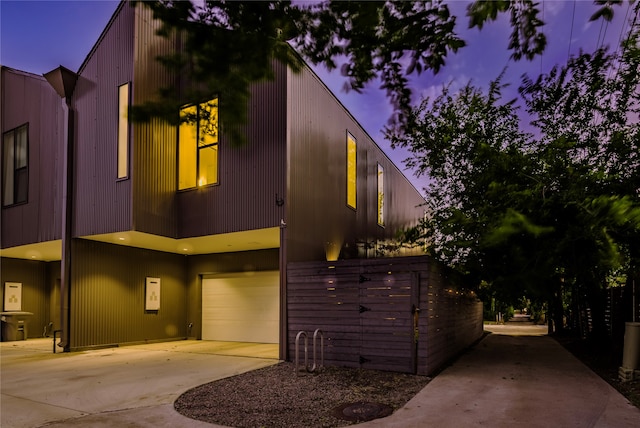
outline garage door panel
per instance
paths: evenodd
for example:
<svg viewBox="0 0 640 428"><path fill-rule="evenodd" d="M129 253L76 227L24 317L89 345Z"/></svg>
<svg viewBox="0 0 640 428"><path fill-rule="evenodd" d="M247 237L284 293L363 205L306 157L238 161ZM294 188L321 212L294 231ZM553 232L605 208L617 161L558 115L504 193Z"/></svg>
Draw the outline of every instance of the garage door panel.
<svg viewBox="0 0 640 428"><path fill-rule="evenodd" d="M267 343L279 343L279 312L280 307L279 286L279 271L253 273L249 275L243 273L229 274L224 276L204 278L202 282L202 340L238 341Z"/></svg>

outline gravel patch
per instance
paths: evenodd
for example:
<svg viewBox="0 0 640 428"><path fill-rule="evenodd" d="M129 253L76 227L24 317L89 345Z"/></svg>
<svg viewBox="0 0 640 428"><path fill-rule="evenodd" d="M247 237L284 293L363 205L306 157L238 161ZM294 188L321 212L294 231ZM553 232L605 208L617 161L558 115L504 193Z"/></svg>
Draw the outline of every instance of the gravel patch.
<svg viewBox="0 0 640 428"><path fill-rule="evenodd" d="M240 428L252 428L259 427L270 428L317 427L330 428L350 425L366 420L367 409L388 406L394 411L402 407L430 381L429 377L373 370L327 367L316 373L311 374L302 372L296 376L293 363L284 362L279 364L199 386L186 392L177 399L174 405L178 412L190 418L216 424ZM363 417L355 420L352 414L356 413L362 408ZM346 416L341 410L348 407L350 410ZM361 403L361 407L347 405Z"/></svg>

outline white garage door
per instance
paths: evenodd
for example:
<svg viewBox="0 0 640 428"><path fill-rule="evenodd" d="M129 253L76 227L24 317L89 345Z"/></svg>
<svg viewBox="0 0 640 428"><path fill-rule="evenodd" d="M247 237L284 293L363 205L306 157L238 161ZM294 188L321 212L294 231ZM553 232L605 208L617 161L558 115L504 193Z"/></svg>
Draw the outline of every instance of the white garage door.
<svg viewBox="0 0 640 428"><path fill-rule="evenodd" d="M273 271L244 273L230 274L218 276L204 277L202 281L202 340L268 343L279 343L279 308L280 304L279 291L279 271Z"/></svg>

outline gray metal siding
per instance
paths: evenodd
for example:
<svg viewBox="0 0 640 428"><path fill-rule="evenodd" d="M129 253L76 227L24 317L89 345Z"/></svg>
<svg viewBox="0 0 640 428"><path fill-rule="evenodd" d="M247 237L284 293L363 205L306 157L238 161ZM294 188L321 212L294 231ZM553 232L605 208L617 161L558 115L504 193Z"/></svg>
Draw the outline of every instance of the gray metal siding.
<svg viewBox="0 0 640 428"><path fill-rule="evenodd" d="M186 311L187 297L184 274L185 270L185 256L77 239L73 241L74 261L72 266L71 333L71 348L76 349L105 345L177 339L186 337L187 331ZM159 311L145 311L145 277L157 277L161 279L161 298Z"/></svg>
<svg viewBox="0 0 640 428"><path fill-rule="evenodd" d="M4 287L5 282L15 282L22 283L22 311L31 312L34 314L30 319L27 326L27 331L28 337L42 337L43 328L51 321L50 304L50 285L47 280L47 262L7 258L1 258L2 268L0 272L0 276L2 300L4 302Z"/></svg>
<svg viewBox="0 0 640 428"><path fill-rule="evenodd" d="M49 315L49 321L54 323L48 331L50 335L55 330L61 329L61 303L60 299L61 279L61 261L55 262L47 262L47 272L46 276L48 285L49 294L48 299Z"/></svg>
<svg viewBox="0 0 640 428"><path fill-rule="evenodd" d="M2 67L1 71L2 133L28 123L29 165L28 203L2 208L2 248L60 239L61 235L61 203L64 131L65 116L61 99L42 77Z"/></svg>
<svg viewBox="0 0 640 428"><path fill-rule="evenodd" d="M281 198L285 199L286 173L286 71L284 66L274 63L276 77L274 81L252 85L248 116L248 125L244 128L248 142L245 147L234 147L222 132L219 151L219 184L197 189L182 191L178 195L180 237L197 236L278 226L285 215L285 207L276 205L276 194Z"/></svg>
<svg viewBox="0 0 640 428"><path fill-rule="evenodd" d="M176 173L177 159L176 128L160 121L154 121L149 124L135 124L133 134L133 157L132 170L134 190L133 207L133 228L139 231L177 238L176 200L177 182ZM139 4L135 9L135 39L133 93L133 104L139 104L154 97L158 88L171 82L172 77L167 71L155 58L172 52L176 46L174 41L164 39L154 34L159 25L152 17L151 10Z"/></svg>
<svg viewBox="0 0 640 428"><path fill-rule="evenodd" d="M287 261L323 260L326 256L325 248L335 246L342 249L342 257L357 256L356 246L382 239L392 239L399 228L416 223L423 210L416 207L424 201L417 191L330 92L308 68L298 74L290 72L288 80L288 163L289 167L287 231L289 246L287 252ZM357 140L357 210L352 210L346 203L346 137L348 131ZM377 194L376 163L381 163L385 169L385 186L388 192L385 197L386 223L384 229L377 225Z"/></svg>
<svg viewBox="0 0 640 428"><path fill-rule="evenodd" d="M134 8L121 6L81 69L73 96L76 122L75 137L75 193L74 230L75 236L83 236L131 229L131 179L117 180L118 86L133 79L133 54Z"/></svg>

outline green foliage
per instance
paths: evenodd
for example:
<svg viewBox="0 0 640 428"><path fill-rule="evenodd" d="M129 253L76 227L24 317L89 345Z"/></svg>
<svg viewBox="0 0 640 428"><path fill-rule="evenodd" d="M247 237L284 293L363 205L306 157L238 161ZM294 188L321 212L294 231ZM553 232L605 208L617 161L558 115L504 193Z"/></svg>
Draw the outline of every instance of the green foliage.
<svg viewBox="0 0 640 428"><path fill-rule="evenodd" d="M640 46L638 42L639 25L635 21L618 57L601 48L592 54L583 53L535 80L525 76L519 91L536 128L535 137L522 132L514 104L501 101L501 77L494 81L486 93L470 85L451 95L448 87L433 101L427 99L411 113L415 127L406 137L393 140L395 145L406 147L412 153L406 164L432 179L427 195L430 212L421 227L406 237L418 237L428 244L431 253L466 276L471 283L486 285L482 294L510 304L525 294L534 301L557 300L551 308L557 318L562 318L563 296L587 296L595 324L605 319L600 290L623 272L632 272L640 263L640 104ZM490 17L505 5L499 2L483 11Z"/></svg>
<svg viewBox="0 0 640 428"><path fill-rule="evenodd" d="M468 14L470 18L470 22L469 27L472 28L476 26L481 29L486 21L492 20L496 20L499 14L505 12L510 11L510 17L512 32L508 48L512 50L512 58L518 60L524 57L529 60L542 53L547 45L546 36L540 32L540 28L545 24L538 17L539 11L534 3L530 0L500 0L498 1L476 1L468 6Z"/></svg>
<svg viewBox="0 0 640 428"><path fill-rule="evenodd" d="M133 121L148 121L155 116L174 124L182 120L178 115L179 107L185 104L202 102L215 98L219 98L219 124L221 133L227 135L232 143L244 145L246 137L241 128L247 121L247 105L250 95L250 84L274 78L272 60L279 61L298 71L302 65L299 58L290 48L287 41L298 34L298 27L302 12L287 2L254 2L206 1L201 9L188 1L164 1L141 2L153 11L154 18L159 19L162 24L158 31L159 35L176 41L183 47L169 55L157 59L178 78L175 84L159 90L158 98L133 106L131 116Z"/></svg>
<svg viewBox="0 0 640 428"><path fill-rule="evenodd" d="M436 73L445 65L447 55L464 47L466 43L454 32L456 16L451 15L447 3L440 0L403 2L389 1L322 1L315 3L280 1L243 2L223 0L207 0L197 6L193 1L157 0L138 2L151 9L155 18L162 22L157 34L175 41L181 48L157 59L176 77L175 83L159 90L157 98L134 105L131 110L131 119L142 123L157 117L175 125L181 120L177 113L181 105L219 98L219 127L233 144L244 144L246 139L242 128L246 123L251 84L274 78L273 61L283 63L295 71L303 67L298 53L314 64L323 64L330 69L338 67L345 78L345 90L360 91L367 85L378 81L395 109L388 122L388 131L401 135L412 127L411 114L413 92L409 84L409 77ZM540 30L543 24L538 18L539 10L531 0L477 1L468 8L470 26L482 27L486 21L494 20L502 13L510 13L512 32L509 46L513 59L531 59L545 49L546 39Z"/></svg>
<svg viewBox="0 0 640 428"><path fill-rule="evenodd" d="M293 44L299 52L315 64L324 64L330 69L337 68L336 59L342 60L341 73L346 78L345 89L360 91L370 82L377 79L381 80L381 88L385 90L396 112L390 123L402 126L407 125L403 113L410 109L412 92L408 83L408 76L414 73L418 75L427 70L437 73L444 64L446 56L450 51L455 52L466 45L454 32L456 17L451 15L447 5L438 1L416 2L354 2L332 1L320 3L310 8L300 36Z"/></svg>

